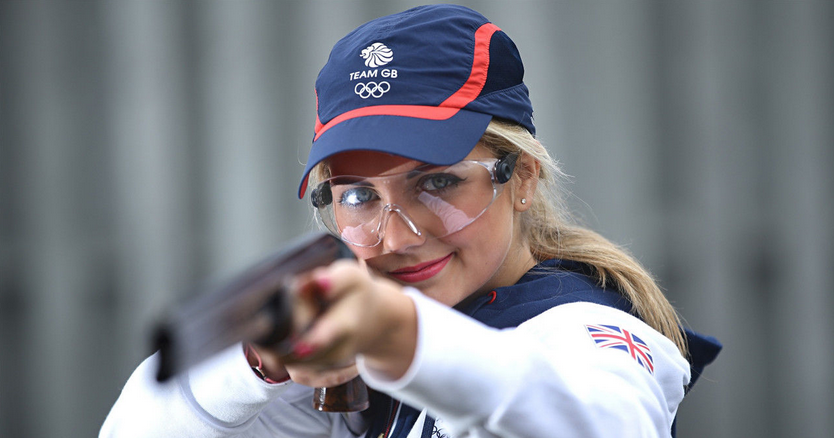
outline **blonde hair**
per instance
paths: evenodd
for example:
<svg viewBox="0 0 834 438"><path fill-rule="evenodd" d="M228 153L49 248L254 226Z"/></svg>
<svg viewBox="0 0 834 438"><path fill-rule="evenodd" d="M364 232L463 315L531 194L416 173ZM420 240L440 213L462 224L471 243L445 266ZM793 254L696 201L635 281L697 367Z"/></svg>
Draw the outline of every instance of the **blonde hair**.
<svg viewBox="0 0 834 438"><path fill-rule="evenodd" d="M686 342L680 327L680 321L674 309L666 298L649 272L625 250L598 234L577 224L566 205L563 192L559 182L564 179L564 175L542 144L524 128L514 124L493 120L481 139L481 144L498 156L514 152L530 155L541 164L537 188L530 207L521 217L521 234L527 240L533 255L539 261L554 258L582 263L592 268L601 287L611 284L632 304L632 312L649 325L674 342L683 355L687 354ZM322 181L330 176L328 166L323 161L310 172L313 181ZM518 166L513 178L519 178L524 169Z"/></svg>
<svg viewBox="0 0 834 438"><path fill-rule="evenodd" d="M539 261L554 258L582 263L592 268L600 285L613 284L619 292L629 300L632 306L632 312L649 325L674 342L686 358L687 348L679 317L649 272L628 252L597 233L577 224L565 202L565 196L560 184L565 178L555 161L540 142L521 126L494 120L489 125L480 143L499 156L513 152L520 152L531 156L540 163L541 167L538 177L538 185L530 207L521 217L522 236L527 239L533 255Z"/></svg>

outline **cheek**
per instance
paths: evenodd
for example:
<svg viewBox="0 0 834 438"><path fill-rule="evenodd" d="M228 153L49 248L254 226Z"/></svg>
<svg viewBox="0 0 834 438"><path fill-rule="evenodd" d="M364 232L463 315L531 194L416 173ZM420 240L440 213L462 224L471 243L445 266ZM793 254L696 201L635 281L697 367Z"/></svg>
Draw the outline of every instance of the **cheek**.
<svg viewBox="0 0 834 438"><path fill-rule="evenodd" d="M492 252L501 252L502 248L510 244L513 236L514 218L514 210L509 196L505 192L495 201L479 219L472 224L477 228L472 232L477 234L474 238L493 243Z"/></svg>
<svg viewBox="0 0 834 438"><path fill-rule="evenodd" d="M478 276L478 287L488 282L501 267L512 244L513 228L512 209L505 203L495 203L477 220L459 232L449 236L448 243L459 248L462 263L469 273Z"/></svg>
<svg viewBox="0 0 834 438"><path fill-rule="evenodd" d="M379 251L374 247L369 248L367 247L361 247L355 246L348 244L349 248L357 258L362 260L366 260L380 254Z"/></svg>

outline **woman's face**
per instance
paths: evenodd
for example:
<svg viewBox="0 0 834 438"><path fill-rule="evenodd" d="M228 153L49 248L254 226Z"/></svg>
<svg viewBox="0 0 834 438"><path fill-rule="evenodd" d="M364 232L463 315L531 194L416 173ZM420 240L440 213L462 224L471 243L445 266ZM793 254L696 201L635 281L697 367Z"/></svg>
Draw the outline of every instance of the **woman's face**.
<svg viewBox="0 0 834 438"><path fill-rule="evenodd" d="M427 295L449 306L454 306L471 295L489 292L495 288L513 284L535 264L525 240L520 237L517 210L525 208L516 195L518 181L514 177L504 188L483 214L465 228L441 238L435 238L427 229L421 229L422 235L418 235L409 229L404 220L393 213L385 224L384 237L381 243L373 247L351 246L352 251L375 271L405 285L414 286ZM364 151L340 153L329 161L331 176L350 175L368 177L392 175L412 170L424 163L383 153ZM465 160L486 160L495 158L488 149L479 144L471 152Z"/></svg>

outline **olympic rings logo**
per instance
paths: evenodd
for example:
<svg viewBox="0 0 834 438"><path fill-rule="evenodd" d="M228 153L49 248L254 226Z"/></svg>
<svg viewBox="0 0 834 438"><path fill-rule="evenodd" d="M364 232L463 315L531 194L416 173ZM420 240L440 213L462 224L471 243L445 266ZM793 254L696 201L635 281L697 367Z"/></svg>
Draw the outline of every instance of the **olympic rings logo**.
<svg viewBox="0 0 834 438"><path fill-rule="evenodd" d="M370 97L379 98L389 91L391 87L387 81L383 81L378 83L372 81L367 83L358 83L355 85L354 92L363 99L366 99Z"/></svg>

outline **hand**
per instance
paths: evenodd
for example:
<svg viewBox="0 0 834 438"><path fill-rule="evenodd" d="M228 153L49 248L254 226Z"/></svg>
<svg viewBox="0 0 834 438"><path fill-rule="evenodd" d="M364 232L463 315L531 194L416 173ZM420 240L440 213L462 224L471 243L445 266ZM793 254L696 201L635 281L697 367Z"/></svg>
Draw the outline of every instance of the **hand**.
<svg viewBox="0 0 834 438"><path fill-rule="evenodd" d="M341 260L329 266L317 269L299 279L296 289L298 293L294 310L297 315L319 314L315 319L298 318L296 328L297 336L289 354L283 355L276 351L268 351L263 347L257 348L264 358L266 369L271 370L267 359L281 369L281 373L288 372L293 381L312 386L331 386L348 381L357 375L354 362L357 355L362 353L368 366L392 379L400 378L411 364L416 346L417 328L416 310L413 301L402 293L402 287L393 281L373 275L357 261ZM310 312L315 307L319 312Z"/></svg>
<svg viewBox="0 0 834 438"><path fill-rule="evenodd" d="M340 385L349 381L358 375L358 371L354 363L344 367L325 370L312 369L302 364L297 365L287 365L286 368L292 381L306 386L320 388L328 388Z"/></svg>
<svg viewBox="0 0 834 438"><path fill-rule="evenodd" d="M354 364L341 368L326 370L314 370L306 366L284 365L280 355L269 348L249 344L245 350L247 359L252 366L258 366L268 382L281 382L287 379L311 387L334 387L346 382L357 376L358 372Z"/></svg>

